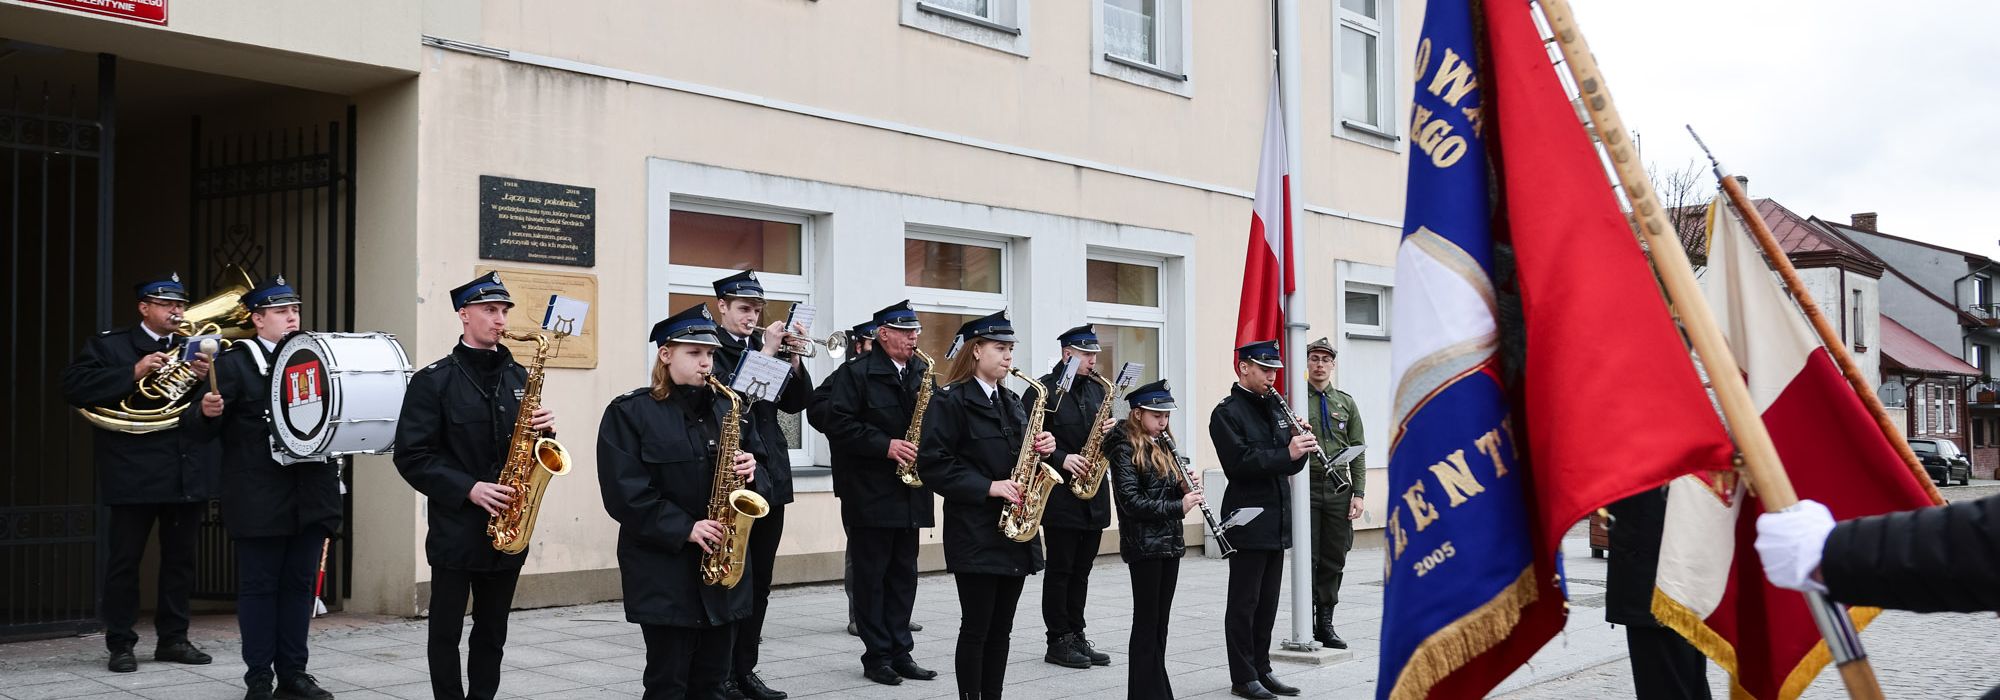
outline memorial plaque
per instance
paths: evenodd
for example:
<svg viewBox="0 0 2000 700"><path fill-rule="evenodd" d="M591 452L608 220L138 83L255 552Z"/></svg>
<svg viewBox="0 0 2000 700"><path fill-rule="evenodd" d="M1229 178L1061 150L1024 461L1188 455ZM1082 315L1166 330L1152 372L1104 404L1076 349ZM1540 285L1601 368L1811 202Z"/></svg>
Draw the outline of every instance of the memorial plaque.
<svg viewBox="0 0 2000 700"><path fill-rule="evenodd" d="M563 338L555 349L557 354L547 362L547 367L588 369L597 367L598 309L597 278L591 274L480 265L475 268L475 275L496 270L516 304L508 311L508 330L512 332L529 332L543 327L541 315L547 312L551 295L559 295L590 303L587 314L581 325L582 333ZM534 344L530 341L503 340L513 354L516 362L526 365L533 356Z"/></svg>
<svg viewBox="0 0 2000 700"><path fill-rule="evenodd" d="M484 175L480 179L479 256L484 259L555 264L588 267L594 266L595 212L594 188Z"/></svg>

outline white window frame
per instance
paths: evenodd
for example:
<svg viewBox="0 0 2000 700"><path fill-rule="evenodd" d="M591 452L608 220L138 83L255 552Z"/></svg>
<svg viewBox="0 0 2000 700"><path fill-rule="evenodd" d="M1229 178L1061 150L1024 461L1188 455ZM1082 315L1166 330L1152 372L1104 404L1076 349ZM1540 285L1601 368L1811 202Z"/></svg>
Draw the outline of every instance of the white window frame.
<svg viewBox="0 0 2000 700"><path fill-rule="evenodd" d="M1011 237L981 232L960 231L913 224L905 227L904 240L919 240L999 249L1001 268L999 276L1001 288L999 293L977 292L910 285L906 281L902 286L913 310L921 312L954 314L978 317L1008 309L1016 331L1028 327L1023 309L1013 308L1011 294L1014 288L1014 245ZM950 336L958 329L925 328L925 334L941 333ZM944 357L933 358L943 363Z"/></svg>
<svg viewBox="0 0 2000 700"><path fill-rule="evenodd" d="M1341 44L1345 36L1344 27L1375 37L1375 75L1377 98L1372 122L1362 122L1345 117L1339 99L1339 86L1335 85L1329 96L1333 103L1333 135L1356 142L1401 152L1403 126L1399 119L1398 96L1401 85L1397 78L1397 67L1401 64L1395 43L1399 4L1393 0L1377 0L1377 18L1371 18L1349 10L1337 0L1333 4L1333 24L1331 42L1332 80L1337 82L1343 74L1340 63L1344 54Z"/></svg>
<svg viewBox="0 0 2000 700"><path fill-rule="evenodd" d="M1350 280L1343 283L1338 299L1340 324L1347 337L1377 340L1385 340L1390 338L1391 311L1393 307L1391 303L1392 288L1388 286ZM1374 294L1377 298L1379 324L1372 325L1355 323L1347 319L1348 305L1347 296L1349 292Z"/></svg>
<svg viewBox="0 0 2000 700"><path fill-rule="evenodd" d="M1156 272L1156 297L1161 303L1156 306L1151 306L1089 301L1086 294L1085 310L1086 322L1114 326L1154 329L1158 335L1157 355L1145 360L1158 378L1168 378L1171 385L1177 386L1169 361L1167 328L1168 316L1166 305L1170 299L1167 289L1168 278L1165 258L1114 249L1091 247L1088 251L1086 261L1086 286L1088 261L1101 261L1154 268ZM1100 367L1098 371L1108 379L1115 378L1118 367ZM1123 416L1125 406L1117 406L1114 413ZM1130 362L1136 358L1125 358Z"/></svg>
<svg viewBox="0 0 2000 700"><path fill-rule="evenodd" d="M1151 63L1110 53L1107 37L1108 24L1105 19L1105 0L1090 0L1093 22L1091 60L1091 70L1094 74L1185 97L1193 97L1192 0L1156 0L1156 16L1154 20L1154 33L1156 61Z"/></svg>
<svg viewBox="0 0 2000 700"><path fill-rule="evenodd" d="M901 0L900 25L956 39L995 50L1026 57L1030 55L1029 26L1029 8L1031 0L988 0L988 11L986 15L965 12L948 6L939 0Z"/></svg>

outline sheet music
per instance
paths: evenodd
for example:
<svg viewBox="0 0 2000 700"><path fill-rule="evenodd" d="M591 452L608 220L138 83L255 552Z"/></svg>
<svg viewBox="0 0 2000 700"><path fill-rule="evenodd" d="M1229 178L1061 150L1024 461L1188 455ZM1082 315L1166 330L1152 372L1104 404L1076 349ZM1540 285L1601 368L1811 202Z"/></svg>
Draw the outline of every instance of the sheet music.
<svg viewBox="0 0 2000 700"><path fill-rule="evenodd" d="M1234 511L1218 526L1218 530L1225 530L1246 524L1260 515L1265 510L1260 507L1243 507Z"/></svg>
<svg viewBox="0 0 2000 700"><path fill-rule="evenodd" d="M810 304L802 303L793 304L787 320L787 331L794 324L803 327L796 334L810 337L816 316L816 307Z"/></svg>
<svg viewBox="0 0 2000 700"><path fill-rule="evenodd" d="M1075 356L1071 356L1068 361L1064 363L1063 373L1059 385L1060 389L1065 393L1073 389L1074 382L1080 367L1080 357Z"/></svg>
<svg viewBox="0 0 2000 700"><path fill-rule="evenodd" d="M759 352L745 352L741 363L735 373L731 388L748 400L776 401L790 377L792 368L791 363Z"/></svg>
<svg viewBox="0 0 2000 700"><path fill-rule="evenodd" d="M196 354L204 351L203 344L208 343L216 344L207 349L213 359L219 352L215 349L220 347L221 336L216 334L205 334L174 340L175 345L179 350L181 362L194 362Z"/></svg>
<svg viewBox="0 0 2000 700"><path fill-rule="evenodd" d="M1361 455L1365 450L1365 445L1353 445L1344 449L1333 457L1333 464L1336 466L1346 466Z"/></svg>
<svg viewBox="0 0 2000 700"><path fill-rule="evenodd" d="M1133 386L1142 374L1146 365L1142 363L1128 362L1123 364L1113 383L1117 386L1123 388Z"/></svg>
<svg viewBox="0 0 2000 700"><path fill-rule="evenodd" d="M562 335L577 335L582 333L590 302L558 295L551 295L543 317L542 328Z"/></svg>

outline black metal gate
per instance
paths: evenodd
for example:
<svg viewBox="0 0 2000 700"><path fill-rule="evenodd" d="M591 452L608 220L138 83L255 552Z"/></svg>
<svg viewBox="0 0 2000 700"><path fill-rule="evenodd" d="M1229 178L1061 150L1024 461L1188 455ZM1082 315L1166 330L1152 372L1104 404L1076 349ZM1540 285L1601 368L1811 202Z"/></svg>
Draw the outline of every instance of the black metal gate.
<svg viewBox="0 0 2000 700"><path fill-rule="evenodd" d="M195 279L206 282L203 288L216 288L225 265L235 264L259 277L279 273L304 296L302 329L325 331L353 330L355 225L354 174L355 109L349 106L344 121L329 121L325 126L219 136L204 135L201 119L193 121L189 252ZM234 599L236 590L233 549L222 524L219 509L212 507L204 520L194 596L202 599ZM352 531L352 469L342 471L348 487L344 505L348 523L335 535L329 551L324 599L330 608L338 608L349 590L352 558L347 533Z"/></svg>
<svg viewBox="0 0 2000 700"><path fill-rule="evenodd" d="M73 417L60 392L59 375L95 329L110 327L111 303L108 284L111 240L111 192L115 58L98 56L96 88L11 79L0 105L0 230L4 231L5 262L0 264L6 316L0 320L0 366L5 366L5 462L0 467L0 639L80 633L100 627L96 607L102 558L96 476L89 457L90 427Z"/></svg>

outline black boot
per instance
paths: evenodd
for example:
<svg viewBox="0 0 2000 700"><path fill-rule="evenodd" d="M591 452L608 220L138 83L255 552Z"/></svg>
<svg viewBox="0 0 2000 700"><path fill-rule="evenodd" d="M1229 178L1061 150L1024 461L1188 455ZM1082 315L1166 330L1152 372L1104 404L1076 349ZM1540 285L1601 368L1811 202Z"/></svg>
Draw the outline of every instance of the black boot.
<svg viewBox="0 0 2000 700"><path fill-rule="evenodd" d="M1313 636L1322 646L1332 649L1347 649L1348 645L1337 633L1332 626L1333 607L1319 608L1315 607L1314 612L1314 619Z"/></svg>
<svg viewBox="0 0 2000 700"><path fill-rule="evenodd" d="M245 677L247 689L245 700L273 700L273 677L269 671L250 674Z"/></svg>
<svg viewBox="0 0 2000 700"><path fill-rule="evenodd" d="M333 700L334 695L318 686L315 677L307 673L301 673L289 677L279 679L275 694L275 698L297 700Z"/></svg>
<svg viewBox="0 0 2000 700"><path fill-rule="evenodd" d="M135 672L137 668L136 656L130 647L111 650L107 664L107 669L112 672L125 673Z"/></svg>
<svg viewBox="0 0 2000 700"><path fill-rule="evenodd" d="M1080 633L1072 635L1073 645L1077 652L1088 658L1094 666L1109 666L1112 658L1107 654L1095 650L1093 644Z"/></svg>
<svg viewBox="0 0 2000 700"><path fill-rule="evenodd" d="M1075 641L1075 635L1065 634L1054 639L1049 642L1045 662L1076 669L1086 669L1092 666L1092 661L1089 657L1078 651Z"/></svg>

